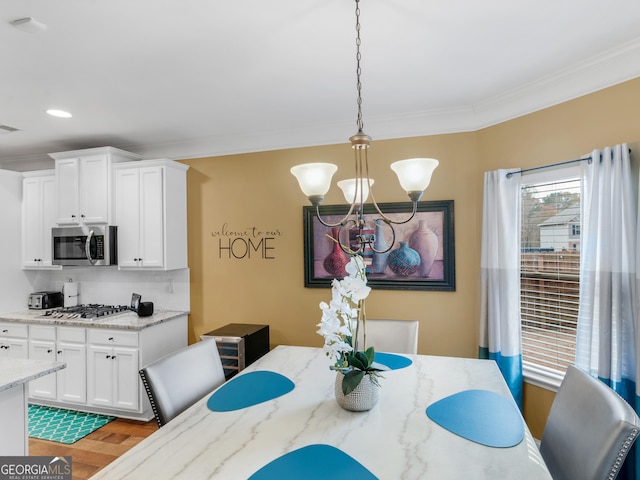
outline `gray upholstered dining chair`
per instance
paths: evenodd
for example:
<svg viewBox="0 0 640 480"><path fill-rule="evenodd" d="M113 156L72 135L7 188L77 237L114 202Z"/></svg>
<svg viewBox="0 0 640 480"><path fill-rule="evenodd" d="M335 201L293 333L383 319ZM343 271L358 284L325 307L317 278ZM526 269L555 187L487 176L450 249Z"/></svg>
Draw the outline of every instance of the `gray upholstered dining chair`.
<svg viewBox="0 0 640 480"><path fill-rule="evenodd" d="M366 319L366 336L367 346L373 346L375 351L393 353L417 354L418 342L418 334L419 322L415 320L390 320ZM362 332L359 333L359 344L362 345L363 337Z"/></svg>
<svg viewBox="0 0 640 480"><path fill-rule="evenodd" d="M225 376L215 339L204 340L172 353L141 369L139 373L148 396L158 424L161 427L206 395L225 382Z"/></svg>
<svg viewBox="0 0 640 480"><path fill-rule="evenodd" d="M612 480L616 478L623 463L640 430L640 420L630 405L609 387L576 367L570 366L552 405L540 444L540 451L554 480Z"/></svg>

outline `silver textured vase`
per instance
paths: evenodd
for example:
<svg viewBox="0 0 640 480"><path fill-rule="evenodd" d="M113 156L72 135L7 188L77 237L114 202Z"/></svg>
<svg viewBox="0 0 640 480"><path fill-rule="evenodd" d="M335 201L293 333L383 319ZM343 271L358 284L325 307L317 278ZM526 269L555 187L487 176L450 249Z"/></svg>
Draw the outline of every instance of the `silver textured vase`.
<svg viewBox="0 0 640 480"><path fill-rule="evenodd" d="M342 381L344 376L341 372L337 372L335 383L335 397L338 404L344 409L350 411L366 411L371 409L377 404L381 387L375 384L371 379L371 375L365 374L358 386L351 392L347 395L344 395L342 389Z"/></svg>

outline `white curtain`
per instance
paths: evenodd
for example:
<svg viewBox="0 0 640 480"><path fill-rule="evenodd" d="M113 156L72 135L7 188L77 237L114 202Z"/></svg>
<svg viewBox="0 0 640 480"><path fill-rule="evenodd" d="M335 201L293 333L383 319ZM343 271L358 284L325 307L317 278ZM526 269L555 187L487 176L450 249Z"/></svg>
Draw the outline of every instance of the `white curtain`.
<svg viewBox="0 0 640 480"><path fill-rule="evenodd" d="M637 217L632 184L629 151L626 143L602 150L594 150L591 155L591 161L582 163L581 255L580 292L576 353L576 364L607 384L629 402L637 411L636 396L636 373L637 369L636 340L637 331L636 250ZM632 466L621 474L620 478L635 478ZM627 464L636 463L632 455Z"/></svg>
<svg viewBox="0 0 640 480"><path fill-rule="evenodd" d="M481 269L481 297L479 358L490 358L496 361L518 405L522 409L522 366L520 312L520 174L508 176L509 170L499 170L485 173L482 226Z"/></svg>

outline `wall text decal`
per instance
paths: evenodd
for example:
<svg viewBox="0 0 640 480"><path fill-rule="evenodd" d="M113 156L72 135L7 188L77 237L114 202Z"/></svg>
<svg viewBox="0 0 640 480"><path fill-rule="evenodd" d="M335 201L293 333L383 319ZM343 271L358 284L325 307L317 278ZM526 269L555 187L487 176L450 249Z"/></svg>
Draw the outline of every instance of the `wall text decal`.
<svg viewBox="0 0 640 480"><path fill-rule="evenodd" d="M273 243L277 237L282 236L282 232L278 228L261 230L258 226L252 226L241 228L232 228L225 222L220 229L211 232L211 236L217 239L218 245L219 258L240 259L249 259L255 257L266 259L275 259L274 251L275 247Z"/></svg>

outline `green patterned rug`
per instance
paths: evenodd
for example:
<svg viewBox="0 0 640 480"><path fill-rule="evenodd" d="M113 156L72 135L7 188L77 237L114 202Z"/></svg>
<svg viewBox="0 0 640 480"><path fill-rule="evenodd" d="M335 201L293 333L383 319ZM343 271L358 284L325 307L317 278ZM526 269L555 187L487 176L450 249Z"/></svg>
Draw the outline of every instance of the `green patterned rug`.
<svg viewBox="0 0 640 480"><path fill-rule="evenodd" d="M75 442L115 419L115 417L44 406L34 405L30 404L28 412L28 426L29 436L35 438L53 441L66 444L70 444Z"/></svg>

